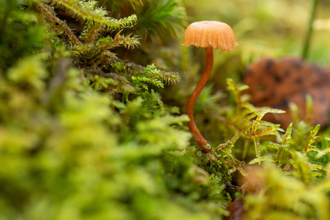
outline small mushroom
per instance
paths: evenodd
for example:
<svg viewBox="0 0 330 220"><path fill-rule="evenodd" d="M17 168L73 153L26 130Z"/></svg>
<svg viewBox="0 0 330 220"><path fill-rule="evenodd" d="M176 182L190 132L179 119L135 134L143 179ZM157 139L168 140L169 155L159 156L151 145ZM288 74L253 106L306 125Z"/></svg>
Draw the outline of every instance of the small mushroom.
<svg viewBox="0 0 330 220"><path fill-rule="evenodd" d="M238 43L236 42L234 34L230 26L224 23L216 21L202 21L198 22L195 22L189 25L185 31L184 35L184 39L183 46L188 46L193 45L197 47L201 47L205 48L206 52L206 65L203 74L189 99L186 110L186 113L190 119L188 126L190 131L197 142L205 153L209 153L212 149L210 145L204 138L197 127L194 120L193 113L194 106L198 97L206 84L210 76L212 70L213 64L213 48L220 48L229 51L233 50L233 46L238 46Z"/></svg>

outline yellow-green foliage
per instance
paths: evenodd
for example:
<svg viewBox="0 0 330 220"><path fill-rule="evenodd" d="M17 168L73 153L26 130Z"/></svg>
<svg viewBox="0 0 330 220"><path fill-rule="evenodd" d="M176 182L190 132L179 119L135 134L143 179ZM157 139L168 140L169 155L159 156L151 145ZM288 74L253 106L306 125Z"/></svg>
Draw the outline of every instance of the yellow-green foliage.
<svg viewBox="0 0 330 220"><path fill-rule="evenodd" d="M320 181L313 177L311 168L308 164L306 156L300 153L297 153L293 160L301 162L300 172L305 176L303 181L299 178L292 176L286 175L280 171L277 167L272 164L266 164L262 170L258 173L262 180L262 186L259 193L255 195L250 195L246 197L246 210L248 210L246 219L274 219L315 219L324 220L329 219L330 215L329 208L329 199L328 195L330 183L329 176ZM327 174L329 171L327 167Z"/></svg>
<svg viewBox="0 0 330 220"><path fill-rule="evenodd" d="M284 132L279 126L262 120L263 116L268 113L283 113L283 111L269 108L257 108L249 104L240 93L246 86L238 86L231 79L227 79L228 88L233 94L235 105L222 112L213 107L213 118L225 125L227 140L215 147L209 155L200 154L201 159L207 162L198 164L209 172L215 173L225 179L233 172L237 170L244 176L253 174L244 172L244 162L236 158L245 158L247 154L251 157L251 148L256 157L248 163L262 165L258 172L258 179L249 179L258 185L256 194L244 196L246 215L247 219L328 219L330 214L329 210L330 200L328 195L330 182L328 178L329 164L328 150L319 150L330 146L324 142L322 146L317 146L320 126L310 127L302 121L293 127L292 123ZM213 160L221 167L226 167L226 169L215 169L213 163L211 169L208 164ZM244 186L238 191L246 192ZM312 108L308 102L306 108ZM271 135L275 138L264 138Z"/></svg>

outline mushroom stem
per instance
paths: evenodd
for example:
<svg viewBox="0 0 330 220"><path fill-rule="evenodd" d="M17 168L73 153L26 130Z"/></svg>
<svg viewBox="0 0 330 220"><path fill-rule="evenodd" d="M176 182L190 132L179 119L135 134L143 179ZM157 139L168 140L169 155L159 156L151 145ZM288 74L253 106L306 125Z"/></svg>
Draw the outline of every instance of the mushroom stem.
<svg viewBox="0 0 330 220"><path fill-rule="evenodd" d="M205 48L206 54L206 65L202 76L199 81L190 98L189 99L186 110L186 113L190 119L191 120L187 123L190 131L195 139L197 143L198 143L205 153L209 153L212 149L211 147L201 134L195 123L193 113L194 106L198 97L205 86L209 78L212 71L213 63L214 60L213 55L213 47L209 46Z"/></svg>

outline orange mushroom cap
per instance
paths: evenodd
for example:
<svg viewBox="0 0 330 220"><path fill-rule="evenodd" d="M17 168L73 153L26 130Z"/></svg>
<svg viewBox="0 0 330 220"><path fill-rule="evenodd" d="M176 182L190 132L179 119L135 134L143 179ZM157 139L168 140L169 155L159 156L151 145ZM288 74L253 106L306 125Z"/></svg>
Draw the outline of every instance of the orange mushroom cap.
<svg viewBox="0 0 330 220"><path fill-rule="evenodd" d="M234 49L233 46L237 46L239 45L236 41L234 34L230 26L222 22L214 21L201 21L199 22L195 22L189 25L185 31L184 36L184 40L183 45L188 46L193 45L197 47L201 47L205 48L209 46L213 47L218 49L219 47L223 50L230 51Z"/></svg>

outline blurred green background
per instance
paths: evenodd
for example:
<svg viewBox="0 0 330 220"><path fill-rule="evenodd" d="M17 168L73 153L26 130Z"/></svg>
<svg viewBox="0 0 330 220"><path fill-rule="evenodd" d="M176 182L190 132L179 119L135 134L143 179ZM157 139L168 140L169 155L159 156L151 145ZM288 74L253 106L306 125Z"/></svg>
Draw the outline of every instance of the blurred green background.
<svg viewBox="0 0 330 220"><path fill-rule="evenodd" d="M308 30L308 26L314 1L310 0L236 0L226 1L222 0L196 1L191 1L183 0L184 4L187 9L189 23L202 20L215 20L225 22L231 26L235 34L237 41L240 45L230 52L215 51L215 66L213 76L216 74L219 82L219 74L222 82L227 76L236 79L238 71L242 77L245 66L258 59L264 57L275 57L293 56L297 57L301 56L304 45L304 41ZM307 61L318 63L329 67L330 55L330 1L326 0L319 0L317 6L312 38L311 39L310 49ZM200 60L204 51L192 48L196 60ZM227 61L232 59L232 65ZM238 56L239 59L232 58Z"/></svg>

